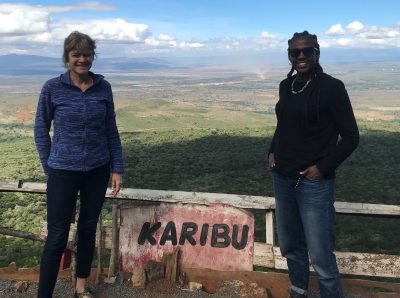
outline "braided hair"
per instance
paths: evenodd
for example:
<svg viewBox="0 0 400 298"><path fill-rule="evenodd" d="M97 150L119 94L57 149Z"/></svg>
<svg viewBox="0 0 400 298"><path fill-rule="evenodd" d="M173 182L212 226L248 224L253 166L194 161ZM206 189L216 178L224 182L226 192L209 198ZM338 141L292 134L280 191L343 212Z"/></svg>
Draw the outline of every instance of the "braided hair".
<svg viewBox="0 0 400 298"><path fill-rule="evenodd" d="M320 47L318 43L317 35L313 34L311 34L306 30L304 31L299 33L299 32L294 33L291 39L288 40L288 44L289 48L290 46L295 40L300 39L308 39L312 41L314 46L317 50L319 53ZM317 75L323 73L323 69L319 63L319 59L318 61L317 59L315 67L315 72ZM287 75L288 78L290 78L295 70L293 66L292 67L290 71Z"/></svg>

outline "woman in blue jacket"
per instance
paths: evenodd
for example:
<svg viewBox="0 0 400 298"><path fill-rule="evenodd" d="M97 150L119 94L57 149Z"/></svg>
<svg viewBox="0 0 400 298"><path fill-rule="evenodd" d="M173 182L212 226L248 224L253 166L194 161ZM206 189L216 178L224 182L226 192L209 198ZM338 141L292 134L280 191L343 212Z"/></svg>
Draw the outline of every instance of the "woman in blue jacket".
<svg viewBox="0 0 400 298"><path fill-rule="evenodd" d="M47 176L47 220L48 234L41 259L38 298L51 297L55 286L61 257L67 244L71 217L75 207L78 191L80 195L80 207L77 231L77 260L75 297L84 298L92 296L86 289L86 280L90 273L95 244L96 225L102 208L109 179L111 174L112 195L116 196L120 189L124 170L121 143L116 123L112 91L109 83L100 75L90 72L95 55L96 42L85 34L74 31L64 41L63 61L68 71L61 75L46 82L42 89L37 109L34 132L36 145L43 168ZM53 138L49 133L53 124Z"/></svg>

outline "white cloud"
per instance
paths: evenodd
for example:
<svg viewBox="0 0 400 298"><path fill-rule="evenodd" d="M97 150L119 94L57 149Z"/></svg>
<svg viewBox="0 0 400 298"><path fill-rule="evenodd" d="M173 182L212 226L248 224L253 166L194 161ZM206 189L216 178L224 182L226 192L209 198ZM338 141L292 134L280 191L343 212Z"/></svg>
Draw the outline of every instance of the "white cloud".
<svg viewBox="0 0 400 298"><path fill-rule="evenodd" d="M391 38L395 38L400 37L400 30L389 30L386 32L386 36Z"/></svg>
<svg viewBox="0 0 400 298"><path fill-rule="evenodd" d="M39 32L44 32L48 29L50 20L48 12L42 9L35 7L27 5L9 4L0 4L0 17L1 21L0 26L0 36L7 35L26 35Z"/></svg>
<svg viewBox="0 0 400 298"><path fill-rule="evenodd" d="M335 40L336 45L343 47L347 47L352 45L354 44L354 40L351 38L346 38L342 37Z"/></svg>
<svg viewBox="0 0 400 298"><path fill-rule="evenodd" d="M345 30L342 26L341 24L335 24L334 26L333 24L330 28L326 33L329 35L340 35L345 34Z"/></svg>
<svg viewBox="0 0 400 298"><path fill-rule="evenodd" d="M38 5L16 4L5 3L0 5L0 36L9 35L29 35L35 33L43 33L49 30L51 23L51 14L71 11L74 10L110 10L115 8L113 6L99 3L100 2L85 2L64 6L42 6Z"/></svg>
<svg viewBox="0 0 400 298"><path fill-rule="evenodd" d="M27 41L41 43L46 43L51 41L52 40L52 36L51 33L47 32L42 32L44 33L34 34L36 35L31 35L27 37Z"/></svg>
<svg viewBox="0 0 400 298"><path fill-rule="evenodd" d="M58 55L64 38L71 32L77 30L88 34L99 42L100 52L113 54L124 53L168 52L177 51L218 51L222 53L238 51L256 50L263 51L276 49L283 50L287 47L286 40L291 37L274 34L267 30L261 31L257 36L208 38L181 40L169 32L153 33L149 25L144 23L139 23L121 18L93 19L73 19L68 12L87 10L114 10L115 6L93 1L91 2L83 2L67 5L57 5L47 6L4 3L0 5L0 43L1 53L12 52L16 53L43 54L43 48L46 48L46 55ZM369 48L400 47L400 23L387 26L376 26L364 24L356 19L344 26L339 23L330 26L328 30L318 34L318 37L321 47L328 48L336 47L343 48Z"/></svg>
<svg viewBox="0 0 400 298"><path fill-rule="evenodd" d="M157 38L159 39L149 38L145 40L145 45L149 47L148 50L154 51L156 50L161 51L165 51L173 49L196 49L205 48L205 44L198 42L189 42L181 41L183 42L178 42L173 38L169 36L165 35L161 35Z"/></svg>
<svg viewBox="0 0 400 298"><path fill-rule="evenodd" d="M340 46L345 47L353 45L353 39L349 38L340 38L336 40L336 44Z"/></svg>
<svg viewBox="0 0 400 298"><path fill-rule="evenodd" d="M116 8L113 6L96 2L82 2L77 4L54 6L48 6L21 4L0 4L0 44L8 47L12 44L22 49L40 47L45 44L50 47L60 46L67 35L76 30L80 31L89 35L104 46L113 45L116 50L118 46L122 47L130 44L138 49L131 49L132 53L137 50L142 51L150 50L193 49L205 48L204 44L200 42L177 41L175 37L169 34L161 33L156 37L153 36L149 26L144 24L129 22L121 18L107 19L84 19L86 20L67 19L55 20L52 16L59 13L63 13L78 10L111 10ZM17 52L15 48L12 51Z"/></svg>
<svg viewBox="0 0 400 298"><path fill-rule="evenodd" d="M62 43L66 36L68 36L71 32L76 30L87 34L98 41L109 43L143 43L151 34L150 30L148 25L143 24L129 23L122 19L105 19L101 20L94 20L78 21L64 20L49 26L48 31L38 32L33 32L32 34L16 35L8 35L0 36L0 42L19 42L21 43L28 42L58 44Z"/></svg>
<svg viewBox="0 0 400 298"><path fill-rule="evenodd" d="M152 38L147 38L149 39L145 39L145 41L144 41L146 45L153 46L159 46L161 44L160 40L159 40Z"/></svg>
<svg viewBox="0 0 400 298"><path fill-rule="evenodd" d="M172 41L176 40L176 38L172 36L165 34L160 33L158 39L162 41Z"/></svg>
<svg viewBox="0 0 400 298"><path fill-rule="evenodd" d="M264 32L261 33L261 37L264 39L276 39L276 36L274 35L269 32L264 31Z"/></svg>
<svg viewBox="0 0 400 298"><path fill-rule="evenodd" d="M325 40L321 40L321 38L319 38L319 44L321 48L327 48L331 47L331 45L330 41Z"/></svg>
<svg viewBox="0 0 400 298"><path fill-rule="evenodd" d="M21 55L29 53L28 52L28 51L24 49L10 49L9 52L15 54L21 54Z"/></svg>
<svg viewBox="0 0 400 298"><path fill-rule="evenodd" d="M254 39L254 43L260 46L260 45L264 47L271 48L273 48L281 45L282 40L280 39L275 35L269 32L265 31L263 31L259 36Z"/></svg>
<svg viewBox="0 0 400 298"><path fill-rule="evenodd" d="M197 42L190 43L184 42L182 42L177 45L178 48L193 48L191 49L203 48L204 46L204 44Z"/></svg>
<svg viewBox="0 0 400 298"><path fill-rule="evenodd" d="M368 42L369 43L372 45L384 45L386 42L386 40L381 38L380 39L378 38L376 39L369 39Z"/></svg>
<svg viewBox="0 0 400 298"><path fill-rule="evenodd" d="M72 24L68 21L63 22L57 26L58 28L53 31L63 32L62 39L72 31L76 30L84 32L96 39L104 41L125 42L143 42L151 33L149 29L149 26L144 24L130 23L122 19L117 19L95 20L88 20L77 23L77 22ZM52 34L56 38L60 36L57 34Z"/></svg>
<svg viewBox="0 0 400 298"><path fill-rule="evenodd" d="M367 28L363 32L359 34L360 37L368 39L385 38L399 38L400 36L400 25L396 23L396 25L389 27L383 27L371 26Z"/></svg>
<svg viewBox="0 0 400 298"><path fill-rule="evenodd" d="M321 47L329 48L330 47L355 48L388 48L399 47L400 43L400 22L389 26L377 26L375 25L367 26L358 21L353 21L344 28L339 24L331 26L329 30L324 33L326 34L319 37Z"/></svg>
<svg viewBox="0 0 400 298"><path fill-rule="evenodd" d="M77 3L74 4L62 6L51 6L45 7L43 8L49 12L54 13L66 12L74 10L98 10L102 11L107 10L114 10L116 9L113 5L101 3L96 1L89 1L85 2Z"/></svg>
<svg viewBox="0 0 400 298"><path fill-rule="evenodd" d="M166 49L167 48L176 47L177 45L177 44L176 40L172 40L166 41L160 39L148 38L144 41L145 43L145 45L157 48L162 48Z"/></svg>
<svg viewBox="0 0 400 298"><path fill-rule="evenodd" d="M363 29L364 27L364 26L361 22L357 21L354 21L350 23L346 26L346 30L347 29L352 32L357 32Z"/></svg>

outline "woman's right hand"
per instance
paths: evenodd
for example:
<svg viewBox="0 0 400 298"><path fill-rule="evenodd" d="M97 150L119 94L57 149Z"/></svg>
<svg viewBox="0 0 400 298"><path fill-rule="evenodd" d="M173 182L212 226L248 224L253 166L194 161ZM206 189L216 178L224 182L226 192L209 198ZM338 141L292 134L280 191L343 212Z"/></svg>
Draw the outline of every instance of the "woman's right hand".
<svg viewBox="0 0 400 298"><path fill-rule="evenodd" d="M274 153L269 153L268 156L268 163L269 169L273 170L272 169L276 166L274 155Z"/></svg>
<svg viewBox="0 0 400 298"><path fill-rule="evenodd" d="M111 196L115 198L119 192L121 188L122 184L122 174L120 173L112 173L111 178L111 189L112 187Z"/></svg>

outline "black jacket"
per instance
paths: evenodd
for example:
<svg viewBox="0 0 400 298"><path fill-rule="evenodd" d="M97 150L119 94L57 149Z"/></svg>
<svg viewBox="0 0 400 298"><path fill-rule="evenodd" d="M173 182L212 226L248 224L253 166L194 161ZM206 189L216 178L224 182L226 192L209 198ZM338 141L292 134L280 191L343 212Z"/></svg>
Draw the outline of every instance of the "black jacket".
<svg viewBox="0 0 400 298"><path fill-rule="evenodd" d="M277 127L268 153L274 153L276 165L275 170L280 174L292 177L298 177L301 171L312 165L316 165L325 179L335 177L335 169L352 153L359 143L359 132L348 95L344 85L341 81L324 73L315 77L311 83L302 93L292 95L291 86L295 76L286 79L281 82L279 88L279 100L276 105Z"/></svg>

